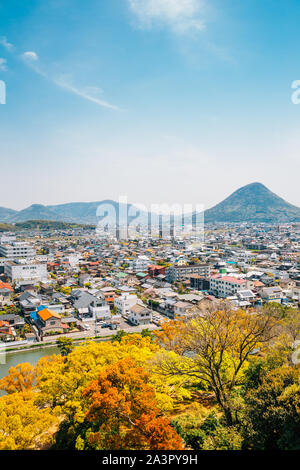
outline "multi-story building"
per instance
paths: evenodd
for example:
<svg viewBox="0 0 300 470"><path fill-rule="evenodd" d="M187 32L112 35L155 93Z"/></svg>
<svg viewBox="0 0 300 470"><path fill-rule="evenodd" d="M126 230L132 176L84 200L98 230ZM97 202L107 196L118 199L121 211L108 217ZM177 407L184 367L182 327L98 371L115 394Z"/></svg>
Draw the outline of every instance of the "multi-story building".
<svg viewBox="0 0 300 470"><path fill-rule="evenodd" d="M168 282L175 282L185 280L189 277L193 275L198 275L204 277L209 276L210 270L209 266L204 264L198 265L184 265L182 266L174 265L166 269L166 278Z"/></svg>
<svg viewBox="0 0 300 470"><path fill-rule="evenodd" d="M136 295L124 294L114 300L114 305L117 309L120 314L124 316L128 315L130 312L130 308L137 303L138 299Z"/></svg>
<svg viewBox="0 0 300 470"><path fill-rule="evenodd" d="M13 241L13 242L2 244L0 246L0 256L7 258L13 259L16 258L26 258L33 257L36 255L36 251L34 248L27 244L23 242L19 242Z"/></svg>
<svg viewBox="0 0 300 470"><path fill-rule="evenodd" d="M195 290L202 291L206 290L207 292L210 288L210 284L209 280L204 277L197 275L192 275L190 278L190 287Z"/></svg>
<svg viewBox="0 0 300 470"><path fill-rule="evenodd" d="M216 275L218 276L210 276L210 290L212 294L218 297L224 298L235 295L238 291L245 287L246 283L246 280L237 278L230 276L222 276Z"/></svg>
<svg viewBox="0 0 300 470"><path fill-rule="evenodd" d="M46 281L48 277L47 266L46 264L41 264L33 262L26 262L22 260L16 260L12 261L7 261L4 266L4 271L7 276L13 281L18 281L39 282Z"/></svg>
<svg viewBox="0 0 300 470"><path fill-rule="evenodd" d="M131 269L135 272L143 272L148 270L148 266L152 265L151 264L150 258L144 255L141 255L136 258L137 259L131 260L128 262L130 269Z"/></svg>

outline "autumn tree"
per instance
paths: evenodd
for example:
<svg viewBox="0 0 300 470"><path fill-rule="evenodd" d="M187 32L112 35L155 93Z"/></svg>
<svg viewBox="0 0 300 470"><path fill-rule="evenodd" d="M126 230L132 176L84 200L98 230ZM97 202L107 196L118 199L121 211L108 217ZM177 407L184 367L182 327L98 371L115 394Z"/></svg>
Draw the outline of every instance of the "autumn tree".
<svg viewBox="0 0 300 470"><path fill-rule="evenodd" d="M162 324L162 331L157 333L157 342L164 347L166 351L158 355L152 369L162 374L166 377L180 375L194 378L214 392L217 401L225 414L227 425L233 425L232 405L231 401L234 388L242 383L242 379L249 357L259 349L262 350L274 334L274 319L270 316L259 313L249 314L242 310L233 310L225 303L223 309L214 311L204 315L196 315L187 320L169 322Z"/></svg>
<svg viewBox="0 0 300 470"><path fill-rule="evenodd" d="M50 429L57 424L57 418L51 414L50 409L39 409L34 402L35 393L26 391L24 392L14 393L0 397L0 450L24 450L40 448L51 445L53 441L53 431Z"/></svg>
<svg viewBox="0 0 300 470"><path fill-rule="evenodd" d="M98 449L136 449L175 450L183 448L183 442L166 418L160 416L156 401L154 388L149 383L149 375L143 368L138 366L132 359L123 359L106 369L99 375L98 379L94 381L84 390L83 395L88 400L89 408L86 417L87 421L93 424L93 428L97 428L97 432L91 432L88 441Z"/></svg>
<svg viewBox="0 0 300 470"><path fill-rule="evenodd" d="M22 392L31 390L34 384L35 377L35 373L34 368L30 363L23 363L21 364L10 368L7 376L0 380L0 390L4 390L9 394L18 392Z"/></svg>

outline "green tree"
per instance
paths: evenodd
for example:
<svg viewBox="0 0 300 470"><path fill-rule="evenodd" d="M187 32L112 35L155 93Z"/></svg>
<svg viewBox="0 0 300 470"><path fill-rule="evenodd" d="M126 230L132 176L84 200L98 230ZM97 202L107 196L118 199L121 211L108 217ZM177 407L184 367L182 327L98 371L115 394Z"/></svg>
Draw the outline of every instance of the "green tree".
<svg viewBox="0 0 300 470"><path fill-rule="evenodd" d="M111 337L111 341L114 342L118 342L120 343L123 337L127 336L129 334L127 333L123 330L119 330L116 334Z"/></svg>
<svg viewBox="0 0 300 470"><path fill-rule="evenodd" d="M292 367L285 365L270 370L266 373L266 367L261 366L259 373L257 368L252 368L256 375L251 387L247 392L245 396L245 402L246 406L245 410L243 423L244 427L243 431L245 438L244 443L244 447L249 449L266 450L300 450L300 371L299 367Z"/></svg>
<svg viewBox="0 0 300 470"><path fill-rule="evenodd" d="M73 350L74 348L73 339L71 338L62 337L62 338L57 339L56 343L60 351L60 354L64 357L68 356Z"/></svg>

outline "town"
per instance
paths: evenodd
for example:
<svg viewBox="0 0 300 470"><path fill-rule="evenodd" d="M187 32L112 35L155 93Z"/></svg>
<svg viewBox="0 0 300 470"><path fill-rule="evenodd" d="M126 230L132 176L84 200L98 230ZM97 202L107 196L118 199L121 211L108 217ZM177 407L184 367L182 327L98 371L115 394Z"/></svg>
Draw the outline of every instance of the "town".
<svg viewBox="0 0 300 470"><path fill-rule="evenodd" d="M233 309L244 309L250 313L267 303L274 302L297 309L300 304L300 224L224 224L206 224L203 243L195 243L192 237L149 238L143 232L134 240L118 240L112 233L103 232L101 237L92 226L60 229L41 229L38 225L16 232L1 232L0 240L0 348L9 349L56 341L61 335L75 339L106 337L119 330L130 332L158 329L164 321L199 314L210 305L217 305L225 300L230 303Z"/></svg>

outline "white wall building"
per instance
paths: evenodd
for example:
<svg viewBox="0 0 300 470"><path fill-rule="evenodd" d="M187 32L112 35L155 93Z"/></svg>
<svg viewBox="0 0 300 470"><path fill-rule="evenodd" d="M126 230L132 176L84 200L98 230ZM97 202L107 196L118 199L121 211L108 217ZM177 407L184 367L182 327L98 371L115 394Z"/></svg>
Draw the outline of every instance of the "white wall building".
<svg viewBox="0 0 300 470"><path fill-rule="evenodd" d="M4 271L7 276L13 281L19 281L40 282L48 280L47 264L29 263L23 260L15 260L13 261L8 261L4 266Z"/></svg>
<svg viewBox="0 0 300 470"><path fill-rule="evenodd" d="M139 255L135 260L130 260L129 263L129 267L135 272L143 272L148 270L148 266L152 265L150 260L147 256L143 255Z"/></svg>
<svg viewBox="0 0 300 470"><path fill-rule="evenodd" d="M243 289L246 285L246 280L237 278L230 276L211 276L209 280L210 280L210 291L218 297L224 298L235 295L238 291Z"/></svg>
<svg viewBox="0 0 300 470"><path fill-rule="evenodd" d="M109 305L105 304L102 300L97 301L95 300L94 302L90 304L88 308L89 312L92 316L92 319L101 321L108 320L111 318L111 313Z"/></svg>
<svg viewBox="0 0 300 470"><path fill-rule="evenodd" d="M130 311L130 308L137 303L138 299L136 295L124 294L114 300L114 305L117 309L120 314L123 315L128 315Z"/></svg>
<svg viewBox="0 0 300 470"><path fill-rule="evenodd" d="M144 306L139 304L136 304L130 308L130 312L128 318L129 322L133 325L143 325L151 323L152 319L152 313L149 309Z"/></svg>
<svg viewBox="0 0 300 470"><path fill-rule="evenodd" d="M27 244L23 242L14 242L16 241L8 243L2 244L0 246L0 256L13 259L16 258L24 258L33 257L36 255L36 251L34 248Z"/></svg>

